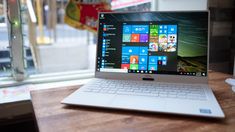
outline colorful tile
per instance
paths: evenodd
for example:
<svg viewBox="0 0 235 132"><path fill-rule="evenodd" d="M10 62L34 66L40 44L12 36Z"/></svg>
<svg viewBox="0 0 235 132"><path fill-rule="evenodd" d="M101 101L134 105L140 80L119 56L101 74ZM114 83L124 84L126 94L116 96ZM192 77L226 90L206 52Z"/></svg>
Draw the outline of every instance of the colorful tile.
<svg viewBox="0 0 235 132"><path fill-rule="evenodd" d="M167 65L167 61L163 60L165 61L162 61L162 65Z"/></svg>
<svg viewBox="0 0 235 132"><path fill-rule="evenodd" d="M131 42L139 42L140 40L140 34L131 34Z"/></svg>
<svg viewBox="0 0 235 132"><path fill-rule="evenodd" d="M158 35L154 36L150 36L150 42L154 43L158 43L159 39L158 41Z"/></svg>
<svg viewBox="0 0 235 132"><path fill-rule="evenodd" d="M139 65L139 70L147 70L147 65Z"/></svg>
<svg viewBox="0 0 235 132"><path fill-rule="evenodd" d="M177 34L177 25L168 25L168 34Z"/></svg>
<svg viewBox="0 0 235 132"><path fill-rule="evenodd" d="M148 34L149 32L149 25L132 25L132 33L135 34Z"/></svg>
<svg viewBox="0 0 235 132"><path fill-rule="evenodd" d="M148 67L148 70L157 71L157 64L153 65L149 65Z"/></svg>
<svg viewBox="0 0 235 132"><path fill-rule="evenodd" d="M158 60L158 65L162 65L162 60Z"/></svg>
<svg viewBox="0 0 235 132"><path fill-rule="evenodd" d="M159 43L167 43L167 39L168 39L166 34L160 34L159 37Z"/></svg>
<svg viewBox="0 0 235 132"><path fill-rule="evenodd" d="M168 25L163 25L163 28L164 30L167 29Z"/></svg>
<svg viewBox="0 0 235 132"><path fill-rule="evenodd" d="M168 43L167 46L167 52L175 52L177 47L176 48L176 43Z"/></svg>
<svg viewBox="0 0 235 132"><path fill-rule="evenodd" d="M132 25L124 25L123 28L123 34L131 34L132 32L132 30L130 29L132 29L131 26Z"/></svg>
<svg viewBox="0 0 235 132"><path fill-rule="evenodd" d="M130 64L121 64L121 69L130 69Z"/></svg>
<svg viewBox="0 0 235 132"><path fill-rule="evenodd" d="M147 64L147 56L139 56L139 64L144 65L142 64Z"/></svg>
<svg viewBox="0 0 235 132"><path fill-rule="evenodd" d="M138 64L139 62L139 56L130 56L130 64Z"/></svg>
<svg viewBox="0 0 235 132"><path fill-rule="evenodd" d="M140 47L139 50L139 55L148 55L148 47Z"/></svg>
<svg viewBox="0 0 235 132"><path fill-rule="evenodd" d="M177 39L177 35L175 34L168 34L168 42L171 43L176 43Z"/></svg>
<svg viewBox="0 0 235 132"><path fill-rule="evenodd" d="M158 51L158 43L149 43L149 51Z"/></svg>
<svg viewBox="0 0 235 132"><path fill-rule="evenodd" d="M140 42L148 42L148 34L140 34Z"/></svg>
<svg viewBox="0 0 235 132"><path fill-rule="evenodd" d="M150 34L150 37L155 37L159 35L156 33L152 33L154 34Z"/></svg>
<svg viewBox="0 0 235 132"><path fill-rule="evenodd" d="M162 60L163 57L161 56L157 56L158 58L158 60Z"/></svg>
<svg viewBox="0 0 235 132"><path fill-rule="evenodd" d="M166 56L162 56L162 60L167 60L167 57Z"/></svg>
<svg viewBox="0 0 235 132"><path fill-rule="evenodd" d="M154 65L152 64L157 64L158 58L158 56L149 56L149 64Z"/></svg>
<svg viewBox="0 0 235 132"><path fill-rule="evenodd" d="M167 34L167 30L165 28L163 31L164 34Z"/></svg>
<svg viewBox="0 0 235 132"><path fill-rule="evenodd" d="M133 70L138 70L138 64L130 64L130 69Z"/></svg>
<svg viewBox="0 0 235 132"><path fill-rule="evenodd" d="M158 25L150 25L150 34L158 34Z"/></svg>
<svg viewBox="0 0 235 132"><path fill-rule="evenodd" d="M167 43L159 43L158 50L158 51L162 51L166 52L167 50Z"/></svg>
<svg viewBox="0 0 235 132"><path fill-rule="evenodd" d="M125 42L130 42L131 40L131 34L123 34L123 38L122 41Z"/></svg>
<svg viewBox="0 0 235 132"><path fill-rule="evenodd" d="M136 46L124 46L126 47L122 47L122 55L139 55L139 50L140 48Z"/></svg>
<svg viewBox="0 0 235 132"><path fill-rule="evenodd" d="M125 64L129 64L130 62L130 56L122 55L122 63Z"/></svg>

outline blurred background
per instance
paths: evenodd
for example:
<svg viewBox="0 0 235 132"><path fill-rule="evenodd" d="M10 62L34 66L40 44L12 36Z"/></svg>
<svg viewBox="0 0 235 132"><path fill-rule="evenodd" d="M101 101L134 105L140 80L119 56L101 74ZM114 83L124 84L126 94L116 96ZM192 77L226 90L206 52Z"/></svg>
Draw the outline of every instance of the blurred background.
<svg viewBox="0 0 235 132"><path fill-rule="evenodd" d="M22 25L23 43L23 50L24 55L23 59L25 68L28 75L34 74L47 73L71 71L89 69L94 69L95 65L96 33L90 31L86 29L81 29L72 27L63 20L66 14L65 9L70 0L31 0L34 11L38 22L32 23L30 20L30 15L28 9L27 0L19 0L20 5L20 10L19 14L21 17L22 23L18 23ZM223 0L223 2L218 0L199 0L203 3L207 2L211 15L211 20L210 24L211 28L210 49L210 70L220 71L232 74L233 69L235 40L234 37L235 28L234 23L235 19L232 14L234 14L234 0ZM171 10L171 8L181 10L190 10L190 6L185 9L181 9L179 5L171 5L170 0L161 0L157 1L147 0L105 0L101 1L97 0L84 0L80 3L87 3L92 4L102 2L106 3L112 11L138 11ZM9 32L7 22L7 1L5 0L0 0L0 77L11 76L11 48L9 45ZM9 0L8 2L14 2L13 0ZM184 0L178 0L179 3ZM206 7L200 7L203 8L208 8Z"/></svg>
<svg viewBox="0 0 235 132"><path fill-rule="evenodd" d="M23 44L25 66L27 74L31 75L32 74L60 72L89 69L93 70L95 66L96 46L96 36L97 34L86 29L78 29L70 26L64 21L66 5L69 3L69 0L32 0L32 4L34 9L34 12L37 18L37 22L33 24L30 20L30 15L28 11L27 0L20 0L20 6L21 10L19 14L21 16L22 22ZM11 65L10 50L8 34L9 34L7 26L6 13L7 4L6 0L0 0L0 46L0 76L11 76ZM140 2L130 1L120 1L116 0L112 1L108 0L104 1L84 0L80 3L91 4L96 4L101 2L105 2L107 6L109 6L110 10L117 11L150 11L151 7L151 0L137 0ZM8 1L9 3L12 1Z"/></svg>

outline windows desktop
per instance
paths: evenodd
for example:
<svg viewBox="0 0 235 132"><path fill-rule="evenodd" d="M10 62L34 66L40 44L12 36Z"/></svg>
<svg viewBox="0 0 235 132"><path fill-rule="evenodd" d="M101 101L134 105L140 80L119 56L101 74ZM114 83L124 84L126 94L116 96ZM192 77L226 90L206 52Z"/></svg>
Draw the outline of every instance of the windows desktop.
<svg viewBox="0 0 235 132"><path fill-rule="evenodd" d="M100 13L99 20L98 36L97 61L96 68L97 72L114 72L148 74L163 74L178 75L201 76L207 76L207 60L208 38L208 12L144 12L140 13Z"/></svg>

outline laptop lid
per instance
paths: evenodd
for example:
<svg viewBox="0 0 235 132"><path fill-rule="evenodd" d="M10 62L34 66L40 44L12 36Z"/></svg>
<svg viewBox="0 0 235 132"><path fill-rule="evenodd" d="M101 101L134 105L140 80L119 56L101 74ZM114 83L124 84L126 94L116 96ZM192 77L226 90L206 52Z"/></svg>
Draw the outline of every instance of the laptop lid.
<svg viewBox="0 0 235 132"><path fill-rule="evenodd" d="M99 14L98 40L95 77L100 78L123 79L132 80L150 80L168 82L197 83L207 83L208 67L208 55L209 31L208 33L209 25L209 11L198 11L182 12L178 11L176 12L152 12L104 13L105 12Z"/></svg>

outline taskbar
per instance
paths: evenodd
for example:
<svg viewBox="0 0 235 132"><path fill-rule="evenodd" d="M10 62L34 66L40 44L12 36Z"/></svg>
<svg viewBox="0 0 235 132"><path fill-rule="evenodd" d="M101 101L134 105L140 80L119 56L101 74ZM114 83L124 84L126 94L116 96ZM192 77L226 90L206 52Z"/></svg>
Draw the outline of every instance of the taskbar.
<svg viewBox="0 0 235 132"><path fill-rule="evenodd" d="M128 69L128 73L133 73L148 74L163 74L174 75L178 75L193 76L207 76L207 73L205 72L181 72L167 71L161 71L147 70L134 70Z"/></svg>

